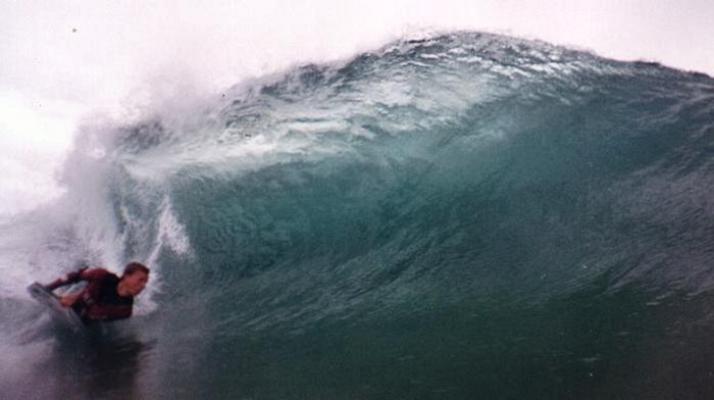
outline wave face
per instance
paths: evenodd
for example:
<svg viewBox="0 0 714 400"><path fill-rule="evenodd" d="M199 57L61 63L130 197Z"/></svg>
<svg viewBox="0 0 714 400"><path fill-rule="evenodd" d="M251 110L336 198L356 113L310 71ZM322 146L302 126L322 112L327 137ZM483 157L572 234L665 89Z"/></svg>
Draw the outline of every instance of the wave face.
<svg viewBox="0 0 714 400"><path fill-rule="evenodd" d="M708 308L714 283L710 261L714 245L714 80L702 74L680 72L647 62L623 63L543 43L487 34L463 32L441 36L403 40L337 65L304 65L286 73L238 85L214 102L185 112L164 113L137 124L85 128L65 167L66 196L53 205L2 223L2 262L30 265L24 272L10 272L0 281L2 334L8 356L0 386L10 397L77 398L371 399L673 398L714 392L706 373L714 350L705 332L713 326ZM130 258L147 261L153 269L151 286L141 298L137 317L80 339L58 335L21 291L28 280L49 280L85 260L117 268Z"/></svg>

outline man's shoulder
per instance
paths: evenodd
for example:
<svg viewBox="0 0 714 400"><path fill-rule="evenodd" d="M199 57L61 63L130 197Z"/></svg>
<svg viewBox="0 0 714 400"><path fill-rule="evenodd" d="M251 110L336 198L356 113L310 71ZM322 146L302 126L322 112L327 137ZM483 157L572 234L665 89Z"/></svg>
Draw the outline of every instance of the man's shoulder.
<svg viewBox="0 0 714 400"><path fill-rule="evenodd" d="M82 274L82 277L88 280L96 280L115 279L119 279L117 275L103 268L93 268L85 270Z"/></svg>

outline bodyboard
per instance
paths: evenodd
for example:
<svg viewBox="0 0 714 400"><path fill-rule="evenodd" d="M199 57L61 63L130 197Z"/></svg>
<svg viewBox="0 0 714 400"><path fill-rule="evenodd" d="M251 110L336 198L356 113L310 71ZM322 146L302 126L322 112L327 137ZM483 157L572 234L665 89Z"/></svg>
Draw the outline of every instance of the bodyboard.
<svg viewBox="0 0 714 400"><path fill-rule="evenodd" d="M39 283L36 282L27 287L27 289L32 298L47 308L53 320L76 333L84 328L84 324L81 319L71 308L67 308L61 305L58 297Z"/></svg>

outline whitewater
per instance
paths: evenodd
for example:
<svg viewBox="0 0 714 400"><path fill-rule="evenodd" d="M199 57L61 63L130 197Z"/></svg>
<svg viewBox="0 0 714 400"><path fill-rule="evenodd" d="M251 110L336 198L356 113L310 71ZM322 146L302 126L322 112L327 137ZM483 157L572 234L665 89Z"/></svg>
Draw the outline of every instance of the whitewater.
<svg viewBox="0 0 714 400"><path fill-rule="evenodd" d="M714 394L709 367L714 348L711 344L714 234L714 78L653 63L617 61L543 42L476 32L455 32L400 40L340 62L300 65L283 72L246 81L170 113L149 110L141 121L94 120L83 123L57 177L62 187L39 205L0 214L0 389L4 398L151 399L499 399L704 398ZM145 262L153 269L148 289L139 297L135 318L91 330L81 337L61 333L24 290L33 280L48 281L85 263L118 271L130 259Z"/></svg>

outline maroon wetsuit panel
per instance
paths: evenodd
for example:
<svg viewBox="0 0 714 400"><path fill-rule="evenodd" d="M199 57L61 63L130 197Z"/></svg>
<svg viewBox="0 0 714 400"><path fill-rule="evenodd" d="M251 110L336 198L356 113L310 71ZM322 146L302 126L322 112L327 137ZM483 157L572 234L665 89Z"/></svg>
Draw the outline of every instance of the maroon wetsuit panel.
<svg viewBox="0 0 714 400"><path fill-rule="evenodd" d="M120 279L114 274L101 268L87 270L81 271L80 279L87 281L87 285L82 292L80 298L72 307L85 321L108 320L122 319L130 317L132 313L133 301L133 297L125 297L121 296L117 293L117 289Z"/></svg>

